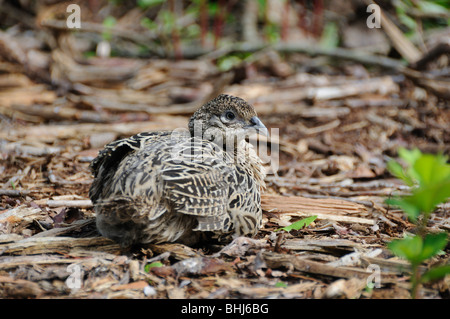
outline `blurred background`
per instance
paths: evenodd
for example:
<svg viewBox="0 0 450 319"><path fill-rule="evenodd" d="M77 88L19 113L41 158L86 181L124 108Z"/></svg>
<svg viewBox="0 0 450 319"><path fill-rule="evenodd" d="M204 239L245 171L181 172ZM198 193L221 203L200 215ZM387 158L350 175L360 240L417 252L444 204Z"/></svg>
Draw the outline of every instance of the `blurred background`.
<svg viewBox="0 0 450 319"><path fill-rule="evenodd" d="M22 283L4 292L3 296L67 295L71 293L62 281L69 275L64 264L53 265L48 254L31 260L25 254L52 253L54 258L67 258L71 262L107 260L115 276L105 270L101 275L91 263L86 269L92 270L78 296L107 296L142 297L145 293L134 289L111 291L100 280L122 284L127 264L116 259L118 249L96 236L93 210L87 194L93 178L88 165L106 143L144 131L186 128L189 117L202 104L223 92L241 97L255 106L258 115L271 132L269 143L276 169L268 163L267 189L262 199L264 226L260 233L275 250L312 251L312 259L329 262L365 244L384 247L387 241L403 236L404 230L413 228L401 210L386 205L385 199L393 194L406 194L410 190L387 171L386 164L402 148L417 148L424 152L450 154L450 1L412 0L371 1L317 0L192 0L112 0L66 1L44 0L0 0L0 243L4 243L2 280L25 279L30 288ZM215 284L202 283L202 277L189 279L201 283L196 289L188 289L167 285L167 294L160 284L159 296L213 298L224 296L253 297L284 295L271 281L282 275L280 271L256 273L251 263L257 257L236 270L240 279L247 266L256 290L244 290L250 283L237 281L236 287L215 291ZM313 227L297 231L296 237L317 240L315 246L290 238L291 244L280 248L281 238L273 231L304 215L322 214ZM366 291L365 297L395 298L408 295L406 288L397 289L405 279L398 262L390 260L389 271L399 275L382 290ZM290 280L306 282L289 293L291 297L319 298L330 281L315 278L312 282L301 271ZM440 205L429 223L437 229L450 230L448 203ZM29 237L39 251L10 248ZM431 297L448 296L448 283L427 292ZM86 245L82 253L62 254L63 247L80 247ZM142 250L142 268L154 252ZM58 243L45 245L38 241L46 235ZM268 293L258 294L259 283L268 284ZM20 261L13 261L8 254L17 254ZM356 279L346 269L344 278ZM36 259L45 268L34 269ZM171 249L170 255L177 257L178 251ZM377 263L390 256L383 253ZM84 237L94 237L91 241L83 243ZM57 266L60 280L54 280ZM357 298L359 291L347 298ZM364 272L366 264L358 264Z"/></svg>

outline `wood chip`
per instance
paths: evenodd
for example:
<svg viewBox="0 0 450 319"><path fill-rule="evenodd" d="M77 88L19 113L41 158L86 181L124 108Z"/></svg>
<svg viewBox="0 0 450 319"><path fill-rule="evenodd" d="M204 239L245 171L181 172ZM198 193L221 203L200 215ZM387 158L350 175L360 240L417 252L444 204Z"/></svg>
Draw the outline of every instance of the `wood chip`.
<svg viewBox="0 0 450 319"><path fill-rule="evenodd" d="M345 223L358 223L370 225L376 225L376 220L347 215L367 215L368 212L366 207L360 204L350 201L329 198L317 199L295 196L263 195L262 198L262 209L271 213L286 214L290 216L296 216L303 217L316 215L320 219L338 221Z"/></svg>
<svg viewBox="0 0 450 319"><path fill-rule="evenodd" d="M82 249L90 250L93 249L100 251L118 254L120 253L120 247L111 240L103 237L82 238L62 237L31 237L13 243L9 243L0 245L0 255L4 254L15 255L28 255L54 253L68 253L73 250Z"/></svg>

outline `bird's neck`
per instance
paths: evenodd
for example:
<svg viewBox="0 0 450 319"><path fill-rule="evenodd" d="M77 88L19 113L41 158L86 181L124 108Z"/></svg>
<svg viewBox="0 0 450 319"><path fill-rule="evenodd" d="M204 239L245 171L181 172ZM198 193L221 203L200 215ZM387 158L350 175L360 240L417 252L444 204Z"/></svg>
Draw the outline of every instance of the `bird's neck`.
<svg viewBox="0 0 450 319"><path fill-rule="evenodd" d="M237 167L241 168L254 178L261 187L265 188L265 181L264 183L265 175L265 170L262 164L262 162L254 148L253 145L244 139L238 142L237 146L232 151L232 153L227 153L233 156L234 161Z"/></svg>

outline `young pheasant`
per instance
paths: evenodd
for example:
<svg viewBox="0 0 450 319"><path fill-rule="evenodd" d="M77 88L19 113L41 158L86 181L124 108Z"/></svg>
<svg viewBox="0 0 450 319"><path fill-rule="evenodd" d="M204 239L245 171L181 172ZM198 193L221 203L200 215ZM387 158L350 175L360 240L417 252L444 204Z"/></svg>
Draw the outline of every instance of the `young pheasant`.
<svg viewBox="0 0 450 319"><path fill-rule="evenodd" d="M208 238L227 240L234 236L255 235L261 225L262 214L260 193L264 185L264 171L259 158L251 145L245 137L252 133L268 134L268 130L259 119L253 107L241 98L221 94L198 109L189 121L189 132L170 131L164 132L146 132L108 144L91 163L94 180L89 192L96 214L96 222L99 232L104 236L112 239L124 246L141 243L178 242L191 245Z"/></svg>

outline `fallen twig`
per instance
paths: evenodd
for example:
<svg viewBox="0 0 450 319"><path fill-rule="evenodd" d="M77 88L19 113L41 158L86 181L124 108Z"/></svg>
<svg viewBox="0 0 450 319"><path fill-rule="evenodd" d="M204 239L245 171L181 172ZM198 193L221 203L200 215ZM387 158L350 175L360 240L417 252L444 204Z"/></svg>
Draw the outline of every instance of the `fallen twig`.
<svg viewBox="0 0 450 319"><path fill-rule="evenodd" d="M92 200L48 200L46 204L50 207L68 207L87 208L91 208L93 205L91 201Z"/></svg>
<svg viewBox="0 0 450 319"><path fill-rule="evenodd" d="M263 252L264 261L266 262L267 266L271 268L288 267L292 267L296 270L308 273L317 274L341 278L351 278L355 277L365 279L369 277L372 273L361 269L341 267L336 267L318 262L305 259L297 256L267 252ZM382 282L389 278L382 275Z"/></svg>
<svg viewBox="0 0 450 319"><path fill-rule="evenodd" d="M31 237L13 243L9 243L0 245L0 255L6 254L11 255L29 255L55 253L68 253L72 250L76 249L80 249L102 251L115 254L120 254L120 246L111 240L103 237L82 238L62 237Z"/></svg>
<svg viewBox="0 0 450 319"><path fill-rule="evenodd" d="M0 189L0 196L3 195L14 197L24 196L29 194L34 191L30 190L16 190Z"/></svg>

